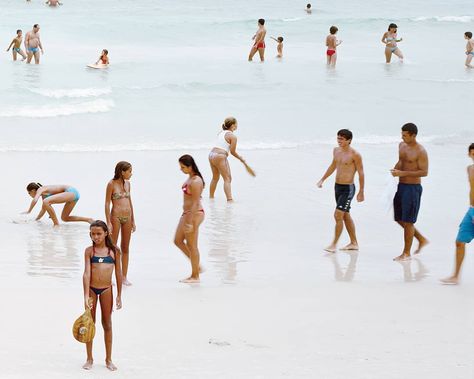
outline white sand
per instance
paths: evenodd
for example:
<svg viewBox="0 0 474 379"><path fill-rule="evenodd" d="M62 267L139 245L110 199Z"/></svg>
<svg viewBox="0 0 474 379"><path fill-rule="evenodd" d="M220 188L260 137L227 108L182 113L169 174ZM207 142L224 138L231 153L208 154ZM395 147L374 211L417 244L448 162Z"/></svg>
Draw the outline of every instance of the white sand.
<svg viewBox="0 0 474 379"><path fill-rule="evenodd" d="M244 152L259 174L256 181L246 176L243 169L233 162L236 204L227 208L221 191L213 206L205 198L206 220L202 230L201 251L206 270L201 285L192 287L178 283L189 271L189 266L171 242L180 211L182 176L175 161L181 152L104 154L2 154L6 184L0 202L1 231L0 274L2 342L0 349L0 378L74 378L78 377L177 378L375 378L471 378L473 374L474 320L472 254L467 254L462 285L454 288L438 285L438 279L452 272L453 242L459 222L467 207L466 158L463 146L427 146L433 162L425 187L419 226L432 243L418 259L404 264L391 262L402 246L402 234L379 201L384 189L386 172L396 158L396 145L359 146L365 158L367 177L367 203L352 206L362 251L351 260L344 252L328 257L321 249L332 239L333 183L329 182L320 192L313 187L329 161L331 146L322 146L317 151L297 150ZM25 184L33 179L52 184L61 182L77 186L81 193L77 213L101 218L105 185L118 159L129 159L134 165L132 194L137 214L138 231L132 240L130 278L135 284L123 292L124 309L114 313L114 361L120 370L112 375L105 369L101 326L99 322L95 350L96 367L89 373L80 368L85 359L84 346L72 339L72 321L82 312L82 251L88 245L87 225L66 225L54 233L45 219L44 225L11 223L16 214L28 206ZM205 151L194 152L205 176L209 178ZM460 153L446 156L446 150Z"/></svg>

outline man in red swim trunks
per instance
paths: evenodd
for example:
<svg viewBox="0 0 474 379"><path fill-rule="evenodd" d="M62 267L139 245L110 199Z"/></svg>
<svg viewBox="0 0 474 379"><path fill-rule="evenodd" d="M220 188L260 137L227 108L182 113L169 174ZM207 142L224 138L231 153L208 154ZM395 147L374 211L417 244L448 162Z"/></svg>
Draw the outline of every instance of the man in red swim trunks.
<svg viewBox="0 0 474 379"><path fill-rule="evenodd" d="M327 36L326 41L327 50L326 54L327 58L327 65L333 67L335 67L337 58L337 50L336 52L337 46L339 46L342 42L343 41L337 40L336 34L338 30L339 29L335 26L331 26L330 29L330 34Z"/></svg>
<svg viewBox="0 0 474 379"><path fill-rule="evenodd" d="M260 58L262 62L264 61L265 43L264 38L265 40L266 30L264 26L265 22L265 20L263 19L259 19L258 22L258 29L256 33L252 38L255 42L251 49L248 60L252 61L253 57L256 53L258 51Z"/></svg>

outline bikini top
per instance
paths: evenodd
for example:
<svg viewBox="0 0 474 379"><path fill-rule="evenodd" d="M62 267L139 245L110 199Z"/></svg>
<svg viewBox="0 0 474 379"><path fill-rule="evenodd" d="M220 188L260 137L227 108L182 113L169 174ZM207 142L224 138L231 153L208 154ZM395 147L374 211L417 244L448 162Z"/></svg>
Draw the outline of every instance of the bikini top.
<svg viewBox="0 0 474 379"><path fill-rule="evenodd" d="M93 246L93 254L89 261L92 263L102 263L115 264L115 260L114 259L110 254L110 249L109 247L108 254L108 255L104 257L101 257L95 256L95 246Z"/></svg>
<svg viewBox="0 0 474 379"><path fill-rule="evenodd" d="M125 198L130 198L130 192L117 192L119 193L114 193L112 194L112 198L113 200L117 200Z"/></svg>
<svg viewBox="0 0 474 379"><path fill-rule="evenodd" d="M227 130L223 130L223 131L219 133L215 146L216 147L221 149L229 153L230 149L230 145L225 138L225 137L227 133L232 133L231 131Z"/></svg>
<svg viewBox="0 0 474 379"><path fill-rule="evenodd" d="M187 183L184 183L182 187L182 190L185 195L187 195L191 196L191 194L188 190L188 186L189 187Z"/></svg>

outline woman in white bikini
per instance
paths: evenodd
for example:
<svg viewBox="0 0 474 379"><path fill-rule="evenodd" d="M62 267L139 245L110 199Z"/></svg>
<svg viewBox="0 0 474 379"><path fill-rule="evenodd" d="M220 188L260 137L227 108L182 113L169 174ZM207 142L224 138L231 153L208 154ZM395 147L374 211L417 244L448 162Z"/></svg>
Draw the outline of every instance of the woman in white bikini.
<svg viewBox="0 0 474 379"><path fill-rule="evenodd" d="M397 39L397 24L391 23L388 28L388 31L384 33L381 41L385 44L385 51L386 63L390 63L392 54L396 55L402 62L404 58L402 51L398 47L396 42L402 42L403 38Z"/></svg>
<svg viewBox="0 0 474 379"><path fill-rule="evenodd" d="M235 157L243 163L247 171L253 176L255 176L254 172L247 164L243 157L238 154L236 150L237 146L237 138L234 132L238 126L237 120L233 117L227 117L222 125L222 130L218 135L215 146L211 151L209 155L209 160L213 176L210 185L210 198L214 198L214 196L217 184L221 176L222 176L224 183L224 190L227 200L228 201L232 201L231 180L232 180L230 167L228 161L228 157L229 153Z"/></svg>

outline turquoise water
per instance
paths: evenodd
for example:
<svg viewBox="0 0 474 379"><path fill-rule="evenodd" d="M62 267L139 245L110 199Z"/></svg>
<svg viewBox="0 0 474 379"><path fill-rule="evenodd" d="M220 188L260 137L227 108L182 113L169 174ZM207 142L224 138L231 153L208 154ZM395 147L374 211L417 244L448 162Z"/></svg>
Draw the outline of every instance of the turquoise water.
<svg viewBox="0 0 474 379"><path fill-rule="evenodd" d="M474 81L474 71L464 69L464 31L474 29L474 7L470 1L431 1L428 7L423 1L398 1L381 6L379 2L320 1L316 3L312 15L306 15L303 2L287 1L109 1L92 2L80 0L68 1L58 9L51 9L36 1L30 2L2 0L0 10L0 36L6 46L19 27L26 33L33 23L39 23L45 52L40 67L11 61L11 54L4 53L0 62L0 126L2 130L1 151L30 150L82 151L87 150L160 150L180 147L207 148L212 143L223 119L230 114L239 119L242 146L248 148L281 148L330 142L338 128L349 127L361 142L380 143L397 141L401 124L412 121L418 124L423 138L439 143L462 142L474 135L468 107ZM246 62L257 20L261 16L267 20L268 35L285 37L284 58L281 62L275 59L277 45L268 39L266 64ZM400 47L407 58L403 65L394 60L390 67L385 64L380 38L390 22L399 24ZM343 40L336 71L326 70L324 41L328 28L334 24L339 27L339 38ZM86 64L94 62L103 47L110 51L111 67L105 71L86 69Z"/></svg>

